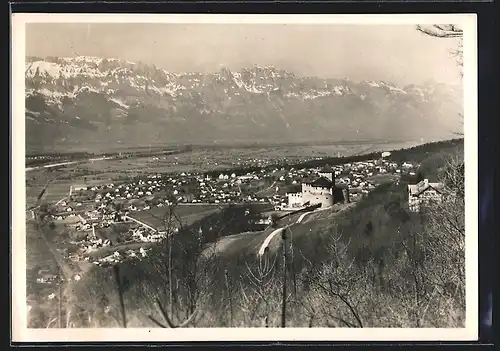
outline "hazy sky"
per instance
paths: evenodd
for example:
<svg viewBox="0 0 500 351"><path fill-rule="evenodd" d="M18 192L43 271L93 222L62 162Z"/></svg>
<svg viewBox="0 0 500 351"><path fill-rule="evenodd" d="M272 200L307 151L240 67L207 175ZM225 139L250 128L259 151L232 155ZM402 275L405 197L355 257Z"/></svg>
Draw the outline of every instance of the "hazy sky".
<svg viewBox="0 0 500 351"><path fill-rule="evenodd" d="M459 83L460 75L456 62L450 53L456 46L456 39L441 39L429 37L417 32L414 25L357 25L231 24L60 24L27 24L26 29L26 54L30 56L77 56L81 55L123 59L135 62L142 61L174 72L185 71L214 72L224 66L235 69L257 65L271 65L292 71L298 75L315 76L326 78L346 78L354 80L385 80L398 84L421 83L431 79L442 82Z"/></svg>

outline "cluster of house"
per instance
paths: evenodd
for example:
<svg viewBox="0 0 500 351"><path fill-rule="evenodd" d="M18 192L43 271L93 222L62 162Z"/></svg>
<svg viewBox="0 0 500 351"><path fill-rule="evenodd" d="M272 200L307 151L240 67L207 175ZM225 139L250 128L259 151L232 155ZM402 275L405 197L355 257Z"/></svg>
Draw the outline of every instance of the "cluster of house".
<svg viewBox="0 0 500 351"><path fill-rule="evenodd" d="M135 220L129 216L131 212L148 210L153 207L169 206L174 201L188 203L267 203L276 210L292 210L311 205L318 205L328 207L336 203L354 202L377 186L374 176L387 174L393 176L403 174L414 175L418 165L407 162L399 164L382 158L378 160L363 161L319 168L288 169L278 167L251 172L243 175L222 172L217 176L185 172L175 175L148 175L116 184L72 186L69 199L58 204L58 213L54 217L64 222L83 234L78 243L81 249L76 259L86 259L88 253L110 245L109 241L95 235L96 228L107 227L116 222L131 222ZM425 180L418 184L408 186L409 205L411 210L417 211L421 202L439 200L441 185ZM131 225L129 229L120 235L120 243L155 242L163 238L164 234L142 223ZM262 184L271 184L266 191L262 191Z"/></svg>
<svg viewBox="0 0 500 351"><path fill-rule="evenodd" d="M289 157L283 157L275 156L277 157L258 158L242 159L238 158L233 162L233 166L238 167L257 167L261 168L273 165L280 164L292 164L300 162L308 161L318 159L314 157L305 157L301 156Z"/></svg>
<svg viewBox="0 0 500 351"><path fill-rule="evenodd" d="M62 201L57 204L57 209L63 212L51 215L54 219L70 228L72 235L72 243L78 247L77 251L69 255L69 258L74 261L92 261L89 254L118 243L112 243L113 239L102 236L96 231L100 228L105 228L117 222L128 224L125 231L120 234L120 244L125 244L148 243L160 241L165 235L152 228L148 228L143 225L133 222L128 216L128 211L120 211L116 209L112 203L107 204L103 202L93 208L87 203L79 204L82 206L76 206L76 204L66 201ZM85 207L81 211L75 210L81 207Z"/></svg>
<svg viewBox="0 0 500 351"><path fill-rule="evenodd" d="M165 234L166 233L160 232L146 224L141 223L134 219L124 215L118 222L124 224L128 224L127 230L121 233L119 240L120 244L126 244L142 242L146 243L157 242L164 238ZM97 235L95 229L98 225L93 225L90 232L83 232L87 234L81 237L77 242L84 252L88 253L110 245L115 238L107 239L102 239L100 235ZM79 230L77 226L75 230ZM113 243L117 245L117 242Z"/></svg>
<svg viewBox="0 0 500 351"><path fill-rule="evenodd" d="M33 156L26 156L26 160L49 160L54 158L54 156L42 155L35 155Z"/></svg>
<svg viewBox="0 0 500 351"><path fill-rule="evenodd" d="M98 207L93 204L77 202L69 200L66 201L62 201L56 205L57 213L50 216L55 220L61 221L78 231L88 231L95 227L107 227L117 221L117 212L113 209L111 201L109 204L100 204Z"/></svg>
<svg viewBox="0 0 500 351"><path fill-rule="evenodd" d="M122 262L125 260L129 260L145 258L147 254L151 249L150 248L144 249L142 246L140 249L136 250L129 249L124 252L115 251L111 254L93 261L94 264L100 266L106 266L111 265Z"/></svg>
<svg viewBox="0 0 500 351"><path fill-rule="evenodd" d="M37 273L37 277L36 282L39 284L48 284L56 282L58 279L58 275L54 274L49 270L43 269L39 269Z"/></svg>
<svg viewBox="0 0 500 351"><path fill-rule="evenodd" d="M327 206L338 201L357 201L360 197L376 187L376 182L369 178L378 174L390 174L397 175L403 173L414 175L416 165L406 162L401 165L384 159L343 164L323 169L288 169L282 168L266 169L241 175L233 173L221 173L216 177L200 174L183 173L167 176L158 174L124 182L120 184L113 184L90 186L73 186L71 190L72 205L62 201L60 205L69 213L79 209L82 201L94 203L94 208L79 215L74 220L78 223L79 229L88 230L96 223L102 226L106 226L115 221L122 221L129 212L148 210L153 207L161 207L170 205L172 201L184 203L265 203L273 205L276 210L299 207L305 203L319 202ZM271 190L262 195L262 184L271 184Z"/></svg>
<svg viewBox="0 0 500 351"><path fill-rule="evenodd" d="M123 252L115 251L111 254L92 261L93 264L100 266L107 266L116 264L122 262L126 260L131 260L144 258L148 255L146 254L152 249L148 248L144 248L142 247L137 250L128 249Z"/></svg>
<svg viewBox="0 0 500 351"><path fill-rule="evenodd" d="M94 254L101 249L110 247L111 243L110 240L95 236L95 235L87 235L86 238L75 243L79 246L79 250L67 256L73 261L84 261L99 265L104 265L108 263L115 263L120 262L127 258L138 258L145 257L148 250L143 247L140 247L136 249L129 249L123 254L118 251L114 251L112 254L102 257L96 257ZM155 237L155 240L151 240L151 238L143 234L145 232L140 230L136 230L129 234L130 239L128 243L146 242L145 243L157 241L160 239Z"/></svg>
<svg viewBox="0 0 500 351"><path fill-rule="evenodd" d="M86 196L88 200L107 206L117 201L126 202L129 210L134 211L145 209L152 204L161 207L169 204L174 200L181 203L227 203L249 201L262 201L256 197L241 198L241 184L253 180L259 180L259 175L247 175L236 177L235 173L231 175L222 174L216 178L196 174L182 173L177 176L162 177L161 175L151 175L139 180L126 182L118 185L112 184L97 186L77 188L76 195Z"/></svg>

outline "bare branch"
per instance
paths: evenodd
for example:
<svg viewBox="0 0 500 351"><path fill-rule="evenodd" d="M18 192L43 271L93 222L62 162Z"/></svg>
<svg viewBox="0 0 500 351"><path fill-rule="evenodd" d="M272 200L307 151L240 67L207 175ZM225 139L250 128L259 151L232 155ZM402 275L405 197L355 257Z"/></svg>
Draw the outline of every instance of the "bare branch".
<svg viewBox="0 0 500 351"><path fill-rule="evenodd" d="M197 307L194 312L190 314L190 316L185 320L181 323L177 325L173 323L171 319L168 315L168 313L164 308L159 299L156 299L157 305L162 315L170 328L181 328L186 326L193 321L198 311ZM163 328L167 328L166 327L151 316L148 316L150 320L151 320L156 324Z"/></svg>
<svg viewBox="0 0 500 351"><path fill-rule="evenodd" d="M456 38L463 37L463 30L459 28L455 25L450 24L444 25L438 25L436 24L430 27L424 27L421 25L416 26L417 30L425 34L433 37L442 38Z"/></svg>

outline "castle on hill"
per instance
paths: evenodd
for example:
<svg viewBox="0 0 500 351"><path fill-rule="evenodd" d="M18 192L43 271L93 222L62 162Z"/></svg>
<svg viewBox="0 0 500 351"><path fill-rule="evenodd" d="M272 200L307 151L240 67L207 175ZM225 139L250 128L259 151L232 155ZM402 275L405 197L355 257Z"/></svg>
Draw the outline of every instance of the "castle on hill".
<svg viewBox="0 0 500 351"><path fill-rule="evenodd" d="M291 208L300 208L314 205L321 204L321 207L329 207L340 202L349 202L349 194L348 187L342 184L336 184L334 170L329 165L318 172L315 178L301 183L301 192L293 193L287 193L288 205Z"/></svg>

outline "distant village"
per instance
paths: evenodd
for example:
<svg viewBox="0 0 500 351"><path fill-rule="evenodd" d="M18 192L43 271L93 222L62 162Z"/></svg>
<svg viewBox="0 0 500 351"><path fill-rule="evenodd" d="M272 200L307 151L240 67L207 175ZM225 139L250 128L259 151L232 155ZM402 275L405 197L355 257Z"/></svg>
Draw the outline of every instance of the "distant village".
<svg viewBox="0 0 500 351"><path fill-rule="evenodd" d="M247 204L264 204L268 210L262 213L269 215L269 210L284 213L315 205L325 208L340 204L357 202L380 184L386 182L399 182L402 175L414 176L419 165L408 162L398 164L381 157L380 159L316 168L287 169L277 167L239 175L229 172L222 172L217 176L209 176L203 173L182 173L174 175L151 174L122 182L96 185L76 184L69 189L69 196L57 202L46 215L52 220L69 228L70 242L79 249L63 253L73 261L85 261L100 265L118 262L124 259L139 259L146 256L151 244L164 238L168 233L141 219L140 213L159 212L175 203L181 206ZM423 180L418 184L408 185L408 199L410 210L417 211L421 202L439 198L441 185ZM114 236L102 235L108 227L122 225L125 229ZM258 222L264 225L270 224L270 218L263 216ZM172 228L173 233L180 228Z"/></svg>

